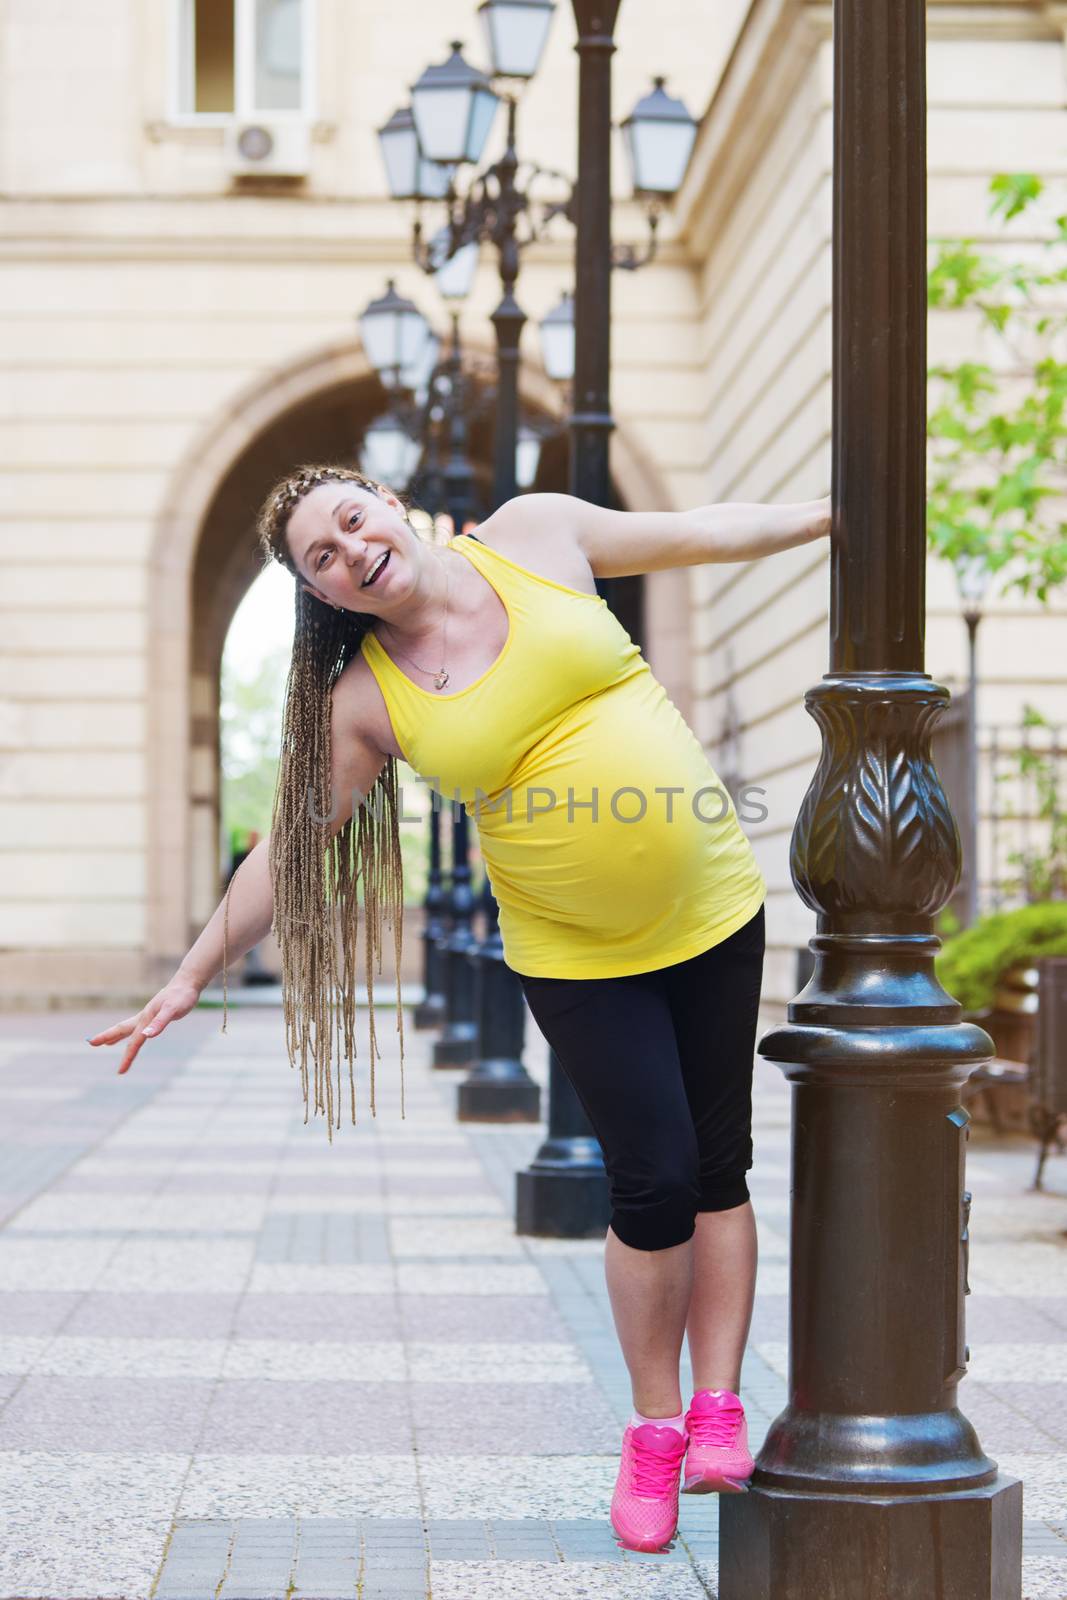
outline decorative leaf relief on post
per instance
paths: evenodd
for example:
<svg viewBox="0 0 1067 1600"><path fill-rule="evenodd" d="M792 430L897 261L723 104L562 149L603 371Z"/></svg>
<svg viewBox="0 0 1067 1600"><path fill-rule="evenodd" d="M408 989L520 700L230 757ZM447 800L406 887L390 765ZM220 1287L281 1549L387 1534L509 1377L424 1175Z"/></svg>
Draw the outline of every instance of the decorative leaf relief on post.
<svg viewBox="0 0 1067 1600"><path fill-rule="evenodd" d="M931 733L948 702L948 692L924 678L900 679L830 679L808 691L805 705L820 726L823 742L820 762L801 806L792 838L791 863L794 884L807 905L824 913L864 911L934 915L946 902L961 874L960 836L930 754Z"/></svg>

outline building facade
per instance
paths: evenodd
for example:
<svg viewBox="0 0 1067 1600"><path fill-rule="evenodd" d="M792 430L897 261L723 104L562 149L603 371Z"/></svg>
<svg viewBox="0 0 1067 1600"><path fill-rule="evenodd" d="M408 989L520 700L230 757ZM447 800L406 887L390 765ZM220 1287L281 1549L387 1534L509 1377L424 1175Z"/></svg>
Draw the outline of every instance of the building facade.
<svg viewBox="0 0 1067 1600"><path fill-rule="evenodd" d="M82 0L9 0L1 24L0 495L0 1005L145 998L169 975L218 900L218 677L226 629L259 564L250 523L265 486L294 460L347 454L383 395L360 345L355 317L390 277L442 326L432 287L410 260L411 211L388 200L375 132L454 37L480 55L471 0ZM824 0L622 1L614 66L617 116L662 72L702 122L688 177L650 268L615 275L613 341L614 477L630 509L814 498L830 488L832 6ZM770 885L766 1004L773 1015L793 993L795 952L815 926L789 881L789 833L820 748L801 696L827 667L828 557L823 546L744 565L658 573L645 579L646 647L650 662L726 777L764 789L765 820L744 820ZM987 179L1002 168L1062 179L1067 151L1064 7L1033 3L929 5L930 228L999 242L987 216ZM982 633L982 696L991 717L1010 721L1027 699L1067 722L1067 601L993 603ZM520 151L543 166L573 171L577 82L573 16L561 3L542 67L519 107ZM562 220L525 255L518 296L528 315L520 380L526 405L557 417L563 402L541 367L535 323L571 284L572 235ZM928 671L962 683L966 638L950 572L930 562ZM499 279L485 251L463 324L471 349L488 354ZM959 359L979 336L963 313L932 314L930 359ZM276 170L266 175L241 152L241 129L267 122L276 131ZM645 225L616 160L616 237L641 241Z"/></svg>

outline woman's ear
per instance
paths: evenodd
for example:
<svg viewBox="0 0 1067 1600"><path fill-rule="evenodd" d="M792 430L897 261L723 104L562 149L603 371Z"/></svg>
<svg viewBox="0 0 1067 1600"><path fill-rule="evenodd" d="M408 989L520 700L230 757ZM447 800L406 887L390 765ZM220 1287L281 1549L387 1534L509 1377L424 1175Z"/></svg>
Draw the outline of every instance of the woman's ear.
<svg viewBox="0 0 1067 1600"><path fill-rule="evenodd" d="M327 605L331 605L334 603L329 601L327 597L306 581L300 580L300 586L303 592L310 595L322 603Z"/></svg>

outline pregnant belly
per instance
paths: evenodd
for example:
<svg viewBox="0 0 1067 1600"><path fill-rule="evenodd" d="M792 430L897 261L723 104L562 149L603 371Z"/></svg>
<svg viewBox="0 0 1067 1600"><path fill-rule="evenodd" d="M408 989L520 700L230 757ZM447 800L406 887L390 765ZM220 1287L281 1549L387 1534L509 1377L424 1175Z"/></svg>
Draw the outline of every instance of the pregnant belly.
<svg viewBox="0 0 1067 1600"><path fill-rule="evenodd" d="M720 871L732 872L739 830L732 804L697 740L651 676L639 695L604 695L582 708L526 758L506 789L470 809L477 822L483 855L497 900L519 912L620 936L670 921L681 898L706 891Z"/></svg>

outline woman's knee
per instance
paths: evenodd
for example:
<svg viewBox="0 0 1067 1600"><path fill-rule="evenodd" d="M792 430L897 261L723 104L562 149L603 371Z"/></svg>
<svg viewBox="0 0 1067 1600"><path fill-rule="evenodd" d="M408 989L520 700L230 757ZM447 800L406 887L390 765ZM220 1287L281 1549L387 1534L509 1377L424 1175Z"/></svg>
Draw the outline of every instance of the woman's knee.
<svg viewBox="0 0 1067 1600"><path fill-rule="evenodd" d="M613 1182L611 1189L612 1208L611 1225L613 1232L629 1247L644 1250L659 1250L685 1243L695 1233L695 1218L701 1204L701 1187L695 1167L675 1166L655 1173L639 1185Z"/></svg>

